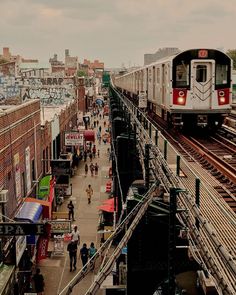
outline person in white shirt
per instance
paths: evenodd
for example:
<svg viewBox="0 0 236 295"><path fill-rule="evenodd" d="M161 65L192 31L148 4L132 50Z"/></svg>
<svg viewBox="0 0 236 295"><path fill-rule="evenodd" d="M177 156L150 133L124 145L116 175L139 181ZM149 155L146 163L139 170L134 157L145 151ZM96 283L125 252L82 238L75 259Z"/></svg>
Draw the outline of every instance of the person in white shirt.
<svg viewBox="0 0 236 295"><path fill-rule="evenodd" d="M76 241L78 246L80 243L80 236L79 231L77 226L75 226L71 234L71 241Z"/></svg>

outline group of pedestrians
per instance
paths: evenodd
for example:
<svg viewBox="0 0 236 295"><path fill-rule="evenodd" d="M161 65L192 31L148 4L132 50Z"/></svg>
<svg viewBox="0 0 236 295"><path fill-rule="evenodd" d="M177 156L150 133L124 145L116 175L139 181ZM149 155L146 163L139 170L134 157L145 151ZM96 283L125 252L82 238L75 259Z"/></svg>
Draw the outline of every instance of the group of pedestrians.
<svg viewBox="0 0 236 295"><path fill-rule="evenodd" d="M98 175L98 171L99 167L97 163L94 164L92 163L91 162L89 166L86 162L84 167L85 171L85 176L89 175L88 174L88 170L90 170L91 174L91 176L95 176L93 175L97 176Z"/></svg>
<svg viewBox="0 0 236 295"><path fill-rule="evenodd" d="M72 272L72 270L76 270L77 260L77 255L78 247L80 244L80 237L79 233L78 228L76 225L73 230L71 236L71 240L68 245L67 248L68 253L69 251L70 267L70 272ZM92 241L89 248L87 248L87 243L83 243L83 245L79 253L79 259L80 257L82 262L83 268L83 270L86 270L86 265L88 261L88 259L90 259L94 256L97 251L93 242ZM92 270L93 270L95 266L94 259L93 260L92 258L91 263L93 263Z"/></svg>

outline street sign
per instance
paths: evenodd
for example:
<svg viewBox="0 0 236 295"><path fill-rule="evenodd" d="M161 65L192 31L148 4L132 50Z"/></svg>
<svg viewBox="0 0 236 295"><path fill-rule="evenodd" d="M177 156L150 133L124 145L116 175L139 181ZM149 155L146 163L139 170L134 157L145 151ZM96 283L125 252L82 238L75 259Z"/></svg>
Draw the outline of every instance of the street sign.
<svg viewBox="0 0 236 295"><path fill-rule="evenodd" d="M0 223L0 236L10 236L37 235L44 235L47 233L46 226L47 228L47 224L39 223L7 223L3 222L5 223Z"/></svg>
<svg viewBox="0 0 236 295"><path fill-rule="evenodd" d="M56 234L63 233L70 233L71 231L71 221L69 220L48 220L48 222L51 226L51 233L55 234L58 233Z"/></svg>

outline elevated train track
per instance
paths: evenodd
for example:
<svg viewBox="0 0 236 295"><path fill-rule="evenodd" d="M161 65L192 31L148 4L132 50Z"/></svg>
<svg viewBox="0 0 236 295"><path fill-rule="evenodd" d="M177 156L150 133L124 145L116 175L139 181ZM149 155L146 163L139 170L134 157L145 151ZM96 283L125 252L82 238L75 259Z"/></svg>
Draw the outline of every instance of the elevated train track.
<svg viewBox="0 0 236 295"><path fill-rule="evenodd" d="M171 187L177 187L187 191L180 193L178 200L178 207L183 210L177 214L179 219L187 226L189 239L194 241L196 253L200 256L202 263L213 277L224 294L236 294L236 250L235 246L236 242L236 215L214 188L219 186L219 182L211 177L211 175L193 159L186 161L182 156L180 162L180 175L176 174L178 152L172 147L160 133L154 124L125 97L121 94L116 94L120 96L125 109L131 114L131 121L136 131L140 142L139 147L141 155L144 151L143 145L150 144L151 156L150 164L152 169L153 177L161 181L167 193ZM201 182L200 191L200 208L195 202L196 186L195 182L199 178ZM200 224L199 228L196 227L196 218ZM160 173L160 167L164 168L164 172Z"/></svg>

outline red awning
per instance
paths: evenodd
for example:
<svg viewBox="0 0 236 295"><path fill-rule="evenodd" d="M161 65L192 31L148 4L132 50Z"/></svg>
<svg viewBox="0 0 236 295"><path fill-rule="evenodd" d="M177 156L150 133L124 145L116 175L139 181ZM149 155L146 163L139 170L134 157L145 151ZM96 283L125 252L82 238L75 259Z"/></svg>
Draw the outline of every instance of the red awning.
<svg viewBox="0 0 236 295"><path fill-rule="evenodd" d="M115 211L114 208L114 198L110 198L112 199L108 199L104 201L102 205L98 207L98 209L103 211L110 212L111 212L111 213ZM117 210L117 205L116 207L116 212Z"/></svg>
<svg viewBox="0 0 236 295"><path fill-rule="evenodd" d="M94 130L85 130L84 133L84 139L85 141L89 141L94 142L95 140L95 134Z"/></svg>

